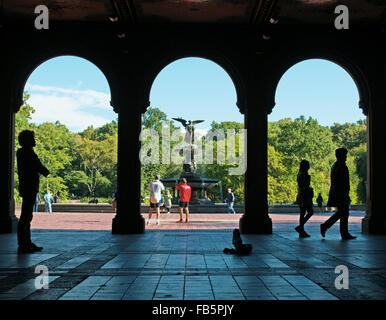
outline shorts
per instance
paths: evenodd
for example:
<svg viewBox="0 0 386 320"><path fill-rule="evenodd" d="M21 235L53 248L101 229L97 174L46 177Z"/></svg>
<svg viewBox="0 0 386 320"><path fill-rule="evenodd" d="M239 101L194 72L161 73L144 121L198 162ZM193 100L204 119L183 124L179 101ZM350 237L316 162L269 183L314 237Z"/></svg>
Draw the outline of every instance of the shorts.
<svg viewBox="0 0 386 320"><path fill-rule="evenodd" d="M187 208L189 204L189 202L180 201L179 206L181 208Z"/></svg>
<svg viewBox="0 0 386 320"><path fill-rule="evenodd" d="M150 203L150 208L160 208L160 203L159 202L157 203Z"/></svg>

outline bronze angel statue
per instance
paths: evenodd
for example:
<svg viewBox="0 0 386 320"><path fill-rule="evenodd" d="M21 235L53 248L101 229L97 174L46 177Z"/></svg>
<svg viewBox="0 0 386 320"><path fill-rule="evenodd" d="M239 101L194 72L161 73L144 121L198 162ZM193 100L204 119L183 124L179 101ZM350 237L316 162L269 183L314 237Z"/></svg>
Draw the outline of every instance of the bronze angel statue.
<svg viewBox="0 0 386 320"><path fill-rule="evenodd" d="M180 118L171 118L181 123L183 123L182 124L186 130L185 139L184 139L186 143L193 144L194 142L194 125L206 121L204 120L193 120L195 121L189 120L187 122L187 120Z"/></svg>

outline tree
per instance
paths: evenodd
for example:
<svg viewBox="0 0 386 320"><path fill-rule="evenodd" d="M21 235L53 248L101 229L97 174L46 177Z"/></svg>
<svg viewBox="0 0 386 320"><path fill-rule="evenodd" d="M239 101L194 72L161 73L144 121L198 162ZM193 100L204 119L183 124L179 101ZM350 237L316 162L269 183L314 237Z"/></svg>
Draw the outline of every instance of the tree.
<svg viewBox="0 0 386 320"><path fill-rule="evenodd" d="M325 127L318 124L317 120L310 118L307 120L301 116L293 121L289 118L283 119L273 123L268 123L268 144L273 146L276 152L281 155L281 162L286 169L285 173L279 173L279 175L272 175L269 179L269 183L277 183L274 181L282 181L286 187L296 191L296 179L300 162L303 158L310 162L310 166L311 184L314 189L315 193L321 192L323 197L327 198L329 187L329 174L331 165L335 160L334 151L336 147L332 139L332 134L328 127ZM288 192L292 199L295 200L293 192ZM268 153L268 158L276 153ZM277 194L274 190L271 191Z"/></svg>
<svg viewBox="0 0 386 320"><path fill-rule="evenodd" d="M350 151L355 148L360 146L362 144L366 144L367 133L366 122L365 120L363 121L359 121L356 123L349 123L341 124L335 123L330 129L333 135L332 138L336 145L344 147Z"/></svg>
<svg viewBox="0 0 386 320"><path fill-rule="evenodd" d="M68 193L71 195L79 197L84 197L88 196L88 189L87 184L89 179L85 172L80 170L74 170L66 173L63 178L65 184L68 188Z"/></svg>
<svg viewBox="0 0 386 320"><path fill-rule="evenodd" d="M268 145L267 151L268 157L267 156L268 162L268 203L272 204L275 203L294 203L296 199L297 189L296 181L293 176L283 164L283 154L275 150L274 146Z"/></svg>
<svg viewBox="0 0 386 320"><path fill-rule="evenodd" d="M64 182L64 178L65 172L69 170L71 162L73 158L72 149L74 144L71 133L69 131L66 126L58 121L54 123L45 122L36 127L35 131L36 143L35 150L42 162L50 171L50 175L47 177L42 177L40 180L40 192L43 193L48 187L52 192L53 194L60 193L62 199L67 199L67 187Z"/></svg>
<svg viewBox="0 0 386 320"><path fill-rule="evenodd" d="M162 122L167 121L167 115L158 108L153 107L149 107L146 112L142 115L142 128L152 129L159 130L162 126Z"/></svg>
<svg viewBox="0 0 386 320"><path fill-rule="evenodd" d="M18 135L21 131L26 130L31 128L30 120L32 119L31 114L35 113L35 109L27 103L30 96L28 92L24 92L23 97L23 104L20 108L20 110L16 113L15 118L15 137L17 138ZM16 138L17 147L18 143Z"/></svg>
<svg viewBox="0 0 386 320"><path fill-rule="evenodd" d="M350 182L351 186L350 195L352 199L352 203L365 203L366 201L367 158L366 153L367 131L366 120L360 120L355 123L335 124L330 128L333 135L333 139L337 146L344 147L348 150L348 157L347 161L350 171Z"/></svg>
<svg viewBox="0 0 386 320"><path fill-rule="evenodd" d="M117 158L117 136L109 136L105 139L101 141L92 140L88 138L83 138L79 135L75 137L75 144L74 150L76 155L80 161L80 169L82 169L88 178L86 182L88 192L90 196L95 196L95 191L100 184L109 185L112 183L104 175L105 172L117 169L116 168Z"/></svg>
<svg viewBox="0 0 386 320"><path fill-rule="evenodd" d="M235 134L239 134L242 129L244 129L244 124L242 123L237 122L233 121L227 121L219 123L215 121L212 121L210 130L213 132L218 129L220 129L224 130L225 135L228 129L229 130L235 130Z"/></svg>
<svg viewBox="0 0 386 320"><path fill-rule="evenodd" d="M181 167L173 163L162 163L163 141L163 130L169 130L170 138L176 130L180 130L175 125L173 120L168 119L166 114L158 108L150 107L142 116L142 130L147 129L154 130L158 135L158 147L159 155L158 159L158 163L141 164L141 196L145 198L149 194L148 185L154 178L155 174L160 174L162 178L170 178L180 174ZM155 137L149 137L146 139L142 140L142 147L143 147L150 143L150 139ZM174 146L179 142L175 141L170 141L170 149L173 150ZM153 151L149 149L149 153ZM169 149L164 151L169 152Z"/></svg>

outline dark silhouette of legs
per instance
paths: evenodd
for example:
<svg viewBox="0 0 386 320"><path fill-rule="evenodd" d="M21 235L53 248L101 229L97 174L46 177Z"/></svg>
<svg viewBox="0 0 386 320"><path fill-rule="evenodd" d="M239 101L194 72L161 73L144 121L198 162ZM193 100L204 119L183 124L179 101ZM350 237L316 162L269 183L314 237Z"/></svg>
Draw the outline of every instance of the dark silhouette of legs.
<svg viewBox="0 0 386 320"><path fill-rule="evenodd" d="M351 236L348 230L349 205L339 205L335 214L332 215L326 222L321 225L321 229L322 235L336 222L340 219L340 232L342 239L353 239L356 237Z"/></svg>
<svg viewBox="0 0 386 320"><path fill-rule="evenodd" d="M31 241L30 226L33 216L32 212L35 201L36 195L32 194L31 195L27 195L23 197L23 199L20 218L19 218L17 234L18 234L18 244L20 248L27 248L31 247L32 242Z"/></svg>
<svg viewBox="0 0 386 320"><path fill-rule="evenodd" d="M300 215L300 226L301 224L304 228L305 223L313 216L313 208L311 207L306 207L302 209L301 208Z"/></svg>
<svg viewBox="0 0 386 320"><path fill-rule="evenodd" d="M300 206L300 210L299 225L294 229L299 233L299 237L309 237L310 235L305 232L304 227L305 223L310 219L313 214L313 208L310 206L306 207Z"/></svg>

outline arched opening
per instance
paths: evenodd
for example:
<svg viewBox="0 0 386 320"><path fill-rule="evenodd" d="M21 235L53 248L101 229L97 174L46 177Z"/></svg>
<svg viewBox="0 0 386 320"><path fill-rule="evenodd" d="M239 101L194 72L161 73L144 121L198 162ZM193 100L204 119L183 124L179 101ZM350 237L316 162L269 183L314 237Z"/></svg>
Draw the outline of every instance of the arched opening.
<svg viewBox="0 0 386 320"><path fill-rule="evenodd" d="M350 176L351 220L356 222L356 226L360 231L360 220L364 215L366 200L366 181L367 177L366 162L367 142L366 117L358 106L359 98L358 88L349 73L336 63L322 59L310 59L298 63L287 70L280 80L276 90L276 105L269 116L268 131L268 200L271 205L276 204L285 205L287 212L299 212L299 208L296 203L297 191L297 177L300 161L304 159L310 161L311 186L314 190L314 217L309 221L323 222L334 208L330 208L326 206L329 194L331 165L335 162L335 148L345 147L348 151L347 164ZM323 205L321 209L316 206L316 199L320 193L323 200ZM295 222L298 217L287 218Z"/></svg>
<svg viewBox="0 0 386 320"><path fill-rule="evenodd" d="M239 165L240 150L239 139L244 127L243 116L236 106L237 96L234 83L227 72L219 65L211 60L194 57L180 59L169 64L158 74L152 85L150 96L151 105L142 116L142 158L141 181L142 213L149 213L150 196L148 186L156 174L161 175L161 181L169 192L171 199L171 215L161 219L162 228L182 228L176 222L179 210L179 193L175 190L175 186L181 177L186 177L192 189L190 204L190 213L227 213L227 208L224 202L229 187L235 195L235 211L241 213L244 196L244 171L234 174L229 169ZM188 141L189 120L194 127L194 141ZM235 141L235 151L232 155L233 149L225 141ZM194 215L189 223L194 224ZM148 228L155 227L153 222ZM239 222L235 219L235 225Z"/></svg>
<svg viewBox="0 0 386 320"><path fill-rule="evenodd" d="M24 89L23 105L15 116L15 152L19 149L18 134L24 130L31 130L35 132L36 145L34 149L43 164L51 172L47 177L41 176L37 201L41 204L33 209L43 213L52 210L54 214L51 218L35 216L34 223L37 228L90 229L111 228L111 218L103 224L84 223L88 214L93 209L83 207L93 199L105 203L111 208L111 194L116 189L117 173L117 117L110 105L110 88L105 76L97 66L86 59L75 56L60 56L48 60L39 65L29 76ZM16 214L20 214L19 180L17 170L17 163L15 154L14 193L16 208ZM79 212L83 214L66 218L57 213ZM51 207L45 199L51 198ZM51 195L45 195L48 189Z"/></svg>

